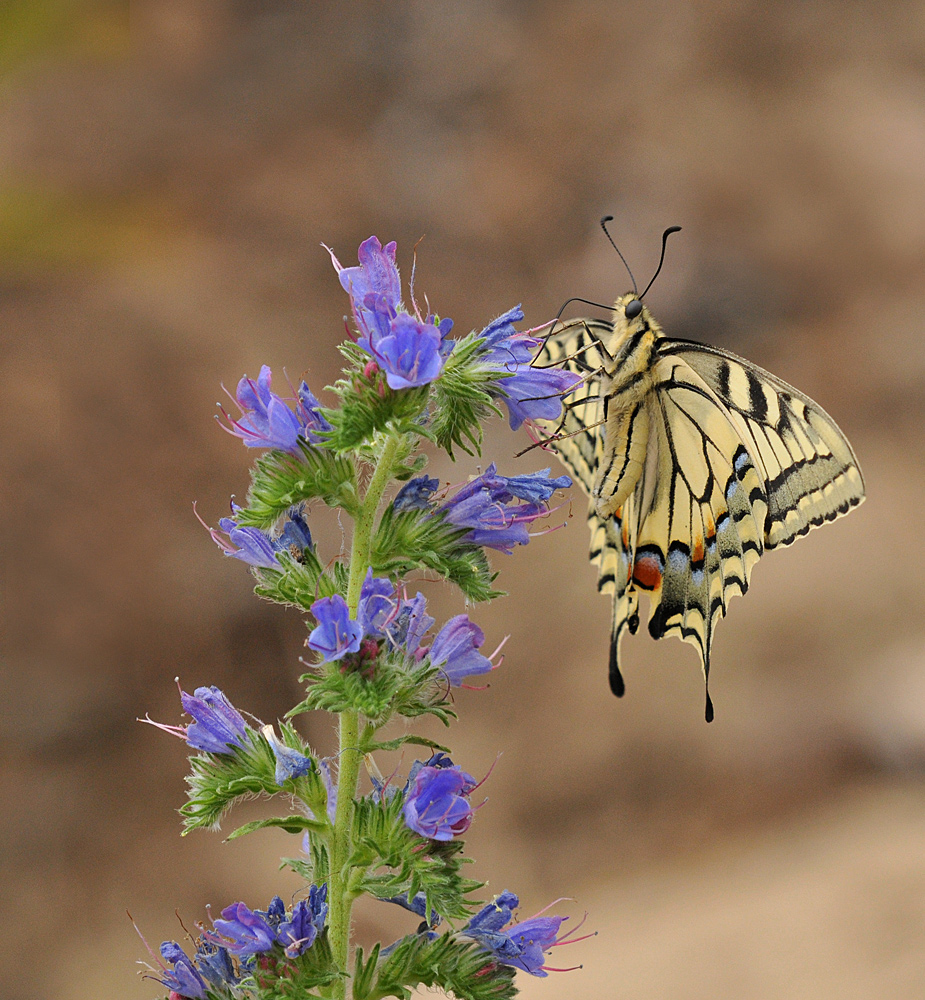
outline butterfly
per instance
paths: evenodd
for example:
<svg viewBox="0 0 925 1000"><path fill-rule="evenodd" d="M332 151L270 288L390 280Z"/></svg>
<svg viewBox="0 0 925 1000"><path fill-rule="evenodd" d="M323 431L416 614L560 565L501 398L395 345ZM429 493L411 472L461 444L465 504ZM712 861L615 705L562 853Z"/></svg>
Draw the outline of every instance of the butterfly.
<svg viewBox="0 0 925 1000"><path fill-rule="evenodd" d="M832 418L806 395L770 373L728 351L692 341L667 337L635 290L617 298L611 320L576 319L556 324L534 361L538 365L561 365L585 378L569 398L560 424L542 423L551 436L541 443L551 447L589 498L590 560L599 567L598 591L614 594L609 674L611 690L620 697L626 689L619 665L619 646L624 629L634 635L639 625L639 593L649 594L648 630L656 640L674 634L698 649L705 677L707 722L714 717L709 688L710 655L714 632L732 596L746 593L752 569L764 552L790 544L814 527L842 516L864 499L864 482L854 451Z"/></svg>

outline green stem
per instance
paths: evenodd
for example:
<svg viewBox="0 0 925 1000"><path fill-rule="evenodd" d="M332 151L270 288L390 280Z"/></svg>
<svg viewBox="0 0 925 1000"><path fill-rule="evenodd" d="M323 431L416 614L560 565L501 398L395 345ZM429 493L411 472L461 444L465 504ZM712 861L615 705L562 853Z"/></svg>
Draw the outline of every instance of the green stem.
<svg viewBox="0 0 925 1000"><path fill-rule="evenodd" d="M351 833L353 802L356 794L361 756L358 751L359 737L359 714L356 710L340 713L338 791L333 836L329 885L329 938L334 959L339 967L347 970L350 950L350 919L353 899L348 890L349 873L345 870L351 851ZM355 523L346 599L351 617L356 615L362 584L368 570L376 514L384 491L391 478L392 467L399 443L397 437L389 435L385 441ZM332 995L335 1000L346 1000L347 980L338 980L334 985Z"/></svg>

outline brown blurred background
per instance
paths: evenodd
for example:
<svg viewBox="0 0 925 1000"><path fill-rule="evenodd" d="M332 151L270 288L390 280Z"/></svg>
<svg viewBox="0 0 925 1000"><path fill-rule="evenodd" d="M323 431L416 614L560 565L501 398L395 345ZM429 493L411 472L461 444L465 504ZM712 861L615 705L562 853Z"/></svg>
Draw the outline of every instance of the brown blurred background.
<svg viewBox="0 0 925 1000"><path fill-rule="evenodd" d="M795 383L829 408L857 447L870 498L857 513L762 561L747 600L735 601L714 647L715 724L703 724L701 675L691 648L642 636L624 642L628 696L619 703L606 690L609 603L596 595L579 497L570 526L495 562L511 598L474 611L492 647L508 632L507 658L487 692L459 694L461 721L449 737L461 764L482 775L502 751L468 842L490 891L518 890L527 916L558 896L600 936L555 954L555 965L585 964L584 971L522 984L527 997L919 999L925 994L925 575L922 506L925 460L925 4L912 2L420 2L325 4L233 0L7 1L0 6L0 337L2 341L2 819L3 996L8 1000L155 997L157 985L136 979L132 962L145 954L124 912L129 909L154 946L204 917L204 906L290 896L299 883L275 867L296 841L265 832L224 846L219 835L178 836L186 758L182 744L133 721L140 715L180 722L174 675L188 688L218 683L238 706L272 722L299 698L300 616L252 597L245 567L222 558L192 515L191 502L213 524L246 489L250 455L211 421L220 388L267 363L320 389L336 377L346 303L321 240L350 264L363 237L396 238L405 275L420 235L418 290L463 333L522 300L529 322L542 323L572 294L608 302L628 281L596 225L603 213L641 281L653 271L663 228L683 225L648 301L669 333L728 346ZM537 469L539 457L512 458L525 441L496 420L484 452L507 472ZM393 937L414 925L383 905L362 905L356 923L361 938ZM338 522L317 510L312 525L328 557L343 543ZM425 588L440 619L464 609L459 594L433 583ZM322 752L333 746L329 720L304 717L304 731ZM476 462L431 465L443 479L466 477Z"/></svg>

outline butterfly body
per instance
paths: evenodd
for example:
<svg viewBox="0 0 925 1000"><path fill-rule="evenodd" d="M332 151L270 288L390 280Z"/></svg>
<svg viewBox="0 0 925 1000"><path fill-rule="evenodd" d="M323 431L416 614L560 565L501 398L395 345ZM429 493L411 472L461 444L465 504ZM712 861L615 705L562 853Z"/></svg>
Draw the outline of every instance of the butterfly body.
<svg viewBox="0 0 925 1000"><path fill-rule="evenodd" d="M612 322L582 319L559 324L545 342L536 363L562 365L585 376L585 381L569 398L561 425L545 425L552 435L549 443L589 497L591 559L599 568L598 590L614 595L609 681L615 694L624 693L618 650L624 629L634 633L639 625L639 592L649 593L649 632L655 639L673 634L696 646L708 680L713 632L733 595L746 593L751 570L765 550L791 543L815 526L842 515L864 498L863 480L854 453L838 426L817 404L785 382L727 351L667 337L634 292L616 300ZM712 703L707 692L707 719L712 719Z"/></svg>

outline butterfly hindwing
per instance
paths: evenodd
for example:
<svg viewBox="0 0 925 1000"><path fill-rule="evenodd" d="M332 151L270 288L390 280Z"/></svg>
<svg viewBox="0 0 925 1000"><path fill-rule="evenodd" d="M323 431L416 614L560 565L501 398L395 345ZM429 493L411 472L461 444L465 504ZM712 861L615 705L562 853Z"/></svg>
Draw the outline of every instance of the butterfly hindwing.
<svg viewBox="0 0 925 1000"><path fill-rule="evenodd" d="M717 621L725 615L730 597L746 592L751 570L762 554L766 499L763 482L726 408L692 369L679 359L667 358L656 363L656 383L649 395L650 427L648 458L639 489L652 498L641 513L632 579L633 588L649 591L649 632L655 639L674 634L696 647L708 678L712 639Z"/></svg>

